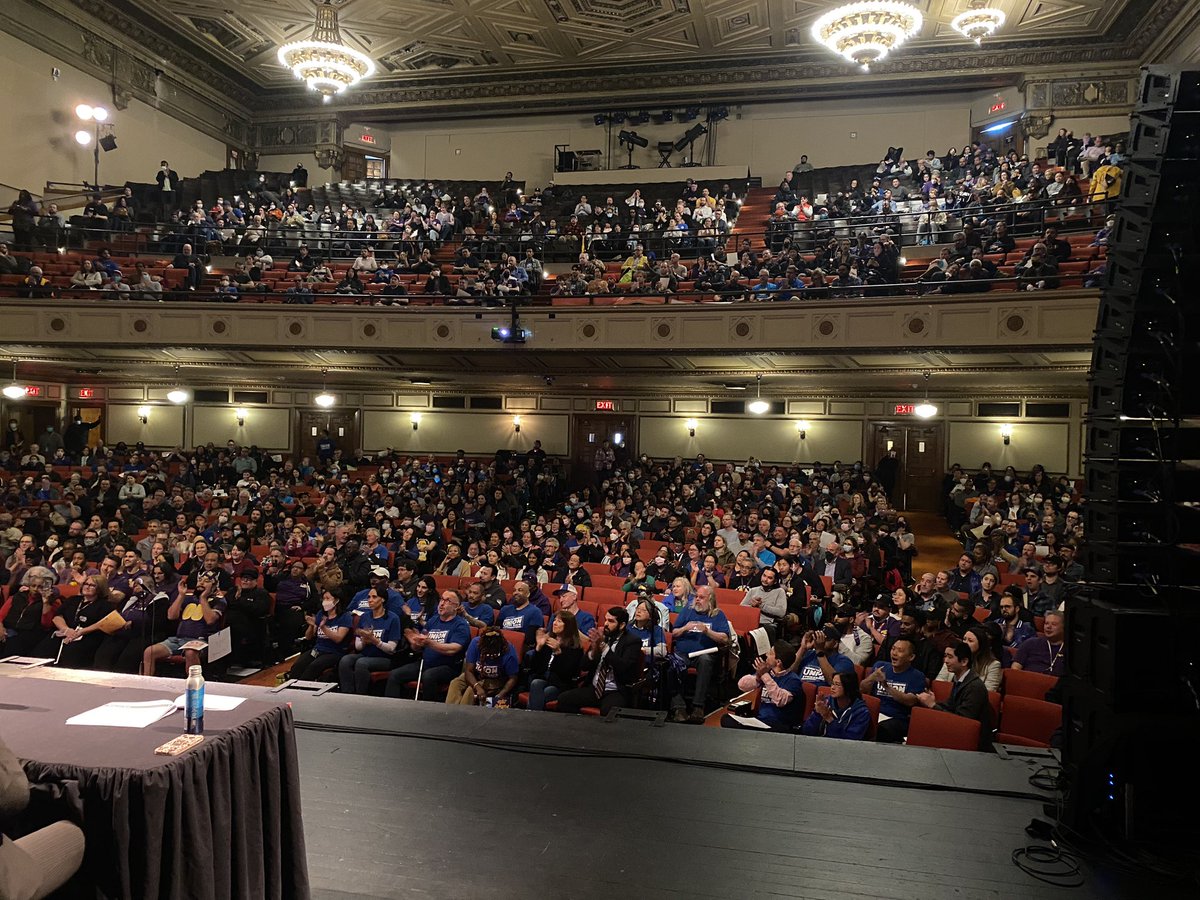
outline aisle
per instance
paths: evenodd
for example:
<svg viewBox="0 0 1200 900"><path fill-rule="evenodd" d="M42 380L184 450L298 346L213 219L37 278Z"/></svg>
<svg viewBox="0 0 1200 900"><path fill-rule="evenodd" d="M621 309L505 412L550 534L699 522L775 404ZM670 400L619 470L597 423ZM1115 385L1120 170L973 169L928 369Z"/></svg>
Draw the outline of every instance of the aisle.
<svg viewBox="0 0 1200 900"><path fill-rule="evenodd" d="M919 578L921 573L948 569L955 566L963 551L963 545L950 533L946 520L935 512L904 512L912 532L916 537L918 554L913 564L914 578Z"/></svg>

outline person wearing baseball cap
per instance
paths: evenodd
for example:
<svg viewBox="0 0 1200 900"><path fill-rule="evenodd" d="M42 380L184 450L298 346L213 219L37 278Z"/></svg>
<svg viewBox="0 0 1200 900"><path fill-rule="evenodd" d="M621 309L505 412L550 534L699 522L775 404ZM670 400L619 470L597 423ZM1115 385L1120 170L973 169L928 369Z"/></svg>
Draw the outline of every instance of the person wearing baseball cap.
<svg viewBox="0 0 1200 900"><path fill-rule="evenodd" d="M267 621L270 615L270 595L258 585L259 570L250 564L238 569L233 590L228 596L228 603L225 614L225 623L231 630L231 661L239 665L261 665L267 662Z"/></svg>
<svg viewBox="0 0 1200 900"><path fill-rule="evenodd" d="M808 632L804 636L801 641L799 654L792 668L800 674L802 681L828 686L835 671L845 674L852 678L856 677L854 665L847 657L838 652L841 636L837 628L832 625L827 625L820 629Z"/></svg>
<svg viewBox="0 0 1200 900"><path fill-rule="evenodd" d="M390 574L387 568L381 565L374 565L370 570L370 586L361 590L354 594L348 608L352 614L356 612L365 613L369 608L368 597L371 588L376 588L385 598L385 609L400 616L404 608L404 597L402 593L390 587Z"/></svg>

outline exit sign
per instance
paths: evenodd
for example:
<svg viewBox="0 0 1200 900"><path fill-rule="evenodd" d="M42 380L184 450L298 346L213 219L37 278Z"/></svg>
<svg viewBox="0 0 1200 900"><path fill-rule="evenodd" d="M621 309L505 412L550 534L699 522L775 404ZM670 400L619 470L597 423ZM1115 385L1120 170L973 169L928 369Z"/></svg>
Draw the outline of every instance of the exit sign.
<svg viewBox="0 0 1200 900"><path fill-rule="evenodd" d="M909 404L896 404L894 408L894 415L912 415L914 412L915 404L907 403Z"/></svg>
<svg viewBox="0 0 1200 900"><path fill-rule="evenodd" d="M361 135L360 140L363 143L371 144L375 144L376 140L374 136L370 134L365 133Z"/></svg>
<svg viewBox="0 0 1200 900"><path fill-rule="evenodd" d="M597 400L595 403L595 411L616 411L616 404L614 400Z"/></svg>
<svg viewBox="0 0 1200 900"><path fill-rule="evenodd" d="M32 385L26 385L25 392L26 396L33 397L38 397L42 395L42 389L40 386Z"/></svg>
<svg viewBox="0 0 1200 900"><path fill-rule="evenodd" d="M993 114L1002 111L1006 109L1006 100L1000 99L989 107L989 114Z"/></svg>
<svg viewBox="0 0 1200 900"><path fill-rule="evenodd" d="M94 389L90 388L78 388L78 399L93 399L95 395Z"/></svg>

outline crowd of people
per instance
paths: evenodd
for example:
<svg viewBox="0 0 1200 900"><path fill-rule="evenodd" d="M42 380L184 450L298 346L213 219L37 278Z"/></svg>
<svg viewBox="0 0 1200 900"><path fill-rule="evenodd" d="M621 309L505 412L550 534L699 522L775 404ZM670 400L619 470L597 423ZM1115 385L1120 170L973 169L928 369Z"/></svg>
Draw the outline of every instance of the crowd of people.
<svg viewBox="0 0 1200 900"><path fill-rule="evenodd" d="M932 682L976 678L993 690L1004 666L1057 675L1065 668L1059 608L1083 573L1075 560L1079 506L1070 486L1043 473L955 476L946 490L951 512L966 507L959 494L978 498L962 526L973 539L953 570L916 573L917 541L887 498L896 467L889 455L874 470L860 463L805 467L717 464L707 460L625 458L600 447L590 485L576 487L537 443L527 455L499 451L494 458L409 458L394 450L371 458L322 440L317 458L278 461L253 447L211 446L154 455L141 446L88 447L87 432L74 422L69 449L52 429L38 438L55 446L50 460L11 423L1 461L9 476L0 519L0 580L8 586L1 638L4 652L55 658L59 665L154 674L170 656L203 665L207 640L228 627L235 662L259 666L290 658L293 678L335 680L342 692L512 706L525 691L529 709L651 705L667 710L676 722L699 722L738 686L762 688L757 719L769 728L862 739L860 692L881 699L880 740L900 740L914 704L932 705ZM624 580L627 603L580 607L592 583L588 565ZM722 605L754 608L763 644L734 629ZM833 689L802 722L804 682ZM998 523L971 528L973 511L999 505ZM1002 572L1019 573L1021 581L1001 591Z"/></svg>

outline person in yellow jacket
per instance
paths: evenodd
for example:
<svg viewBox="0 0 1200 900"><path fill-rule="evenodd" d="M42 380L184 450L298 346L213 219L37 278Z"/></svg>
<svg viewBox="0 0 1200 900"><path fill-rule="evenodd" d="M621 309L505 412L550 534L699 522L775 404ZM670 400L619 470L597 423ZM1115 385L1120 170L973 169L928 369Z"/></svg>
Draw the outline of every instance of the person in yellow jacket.
<svg viewBox="0 0 1200 900"><path fill-rule="evenodd" d="M1120 196L1122 179L1122 170L1118 166L1110 164L1100 165L1092 174L1089 187L1088 200L1089 204L1102 204L1098 207L1090 209L1089 215L1095 215L1102 216L1106 215L1112 202Z"/></svg>

